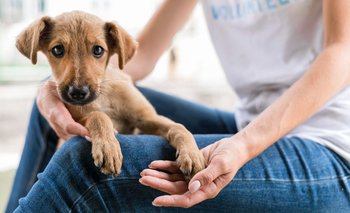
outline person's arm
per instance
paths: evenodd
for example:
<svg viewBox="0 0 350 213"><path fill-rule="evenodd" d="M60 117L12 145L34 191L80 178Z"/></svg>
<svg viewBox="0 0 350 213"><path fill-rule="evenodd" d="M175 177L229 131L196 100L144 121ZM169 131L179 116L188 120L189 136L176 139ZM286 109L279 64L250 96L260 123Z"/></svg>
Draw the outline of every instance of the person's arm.
<svg viewBox="0 0 350 213"><path fill-rule="evenodd" d="M197 3L197 0L166 0L155 13L137 38L139 46L135 55L126 66L125 70L132 78L135 81L142 79L150 73L151 73L159 58L170 45L174 36L185 24L188 20L193 10ZM116 63L116 61L112 59L111 63Z"/></svg>
<svg viewBox="0 0 350 213"><path fill-rule="evenodd" d="M197 2L197 0L166 0L160 7L141 33L138 38L139 46L137 53L124 68L126 72L130 74L134 81L140 80L152 71L158 59L170 44L173 37L180 28L185 24ZM37 99L37 103L39 110L55 131L59 137L66 140L75 135L88 136L88 132L86 128L74 121L69 112L62 102L58 97L55 83L49 80L39 88ZM118 63L115 57L110 61L113 63Z"/></svg>
<svg viewBox="0 0 350 213"><path fill-rule="evenodd" d="M350 80L350 1L338 0L323 0L323 8L325 43L324 49L310 67L308 71L284 93L281 97L265 110L245 128L231 138L226 138L215 143L203 149L203 153L208 163L208 167L194 176L189 183L187 188L185 184L179 184L179 179L172 176L166 175L159 171L147 169L141 173L142 177L139 181L143 184L171 194L158 197L152 203L157 206L167 206L190 207L204 200L215 197L232 179L238 170L247 162L257 156L280 138L314 114L341 90L349 86ZM150 164L151 169L160 169L171 171L173 163L165 161L156 161Z"/></svg>
<svg viewBox="0 0 350 213"><path fill-rule="evenodd" d="M269 107L240 133L235 136L238 140L243 140L245 148L249 154L249 159L257 155L281 137L303 122L319 110L327 102L339 92L350 85L350 1L336 0L323 0L323 7L325 48L319 55L305 74L296 82L273 104Z"/></svg>

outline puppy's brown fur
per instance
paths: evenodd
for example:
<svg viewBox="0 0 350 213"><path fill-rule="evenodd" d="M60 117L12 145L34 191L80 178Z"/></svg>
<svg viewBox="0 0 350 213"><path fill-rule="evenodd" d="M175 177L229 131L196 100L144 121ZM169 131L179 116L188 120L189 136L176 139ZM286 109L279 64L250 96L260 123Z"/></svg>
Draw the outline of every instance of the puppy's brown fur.
<svg viewBox="0 0 350 213"><path fill-rule="evenodd" d="M89 130L92 141L92 155L96 166L101 167L101 171L106 174L119 174L122 166L122 154L119 143L114 135L114 128L121 133L132 133L136 128L142 133L159 135L165 137L176 150L177 162L184 175L189 178L204 168L204 159L196 144L192 135L183 125L176 123L165 117L158 115L152 106L134 86L130 78L124 74L113 71L108 71L107 67L109 59L113 54L117 54L120 70L129 61L136 51L137 43L116 23L102 21L97 17L83 12L73 11L53 18L45 16L32 24L19 35L16 44L19 51L31 60L34 65L37 61L37 52L41 51L47 56L53 72L53 77L57 84L57 90L60 97L64 102L75 120L82 124ZM80 87L84 85L89 89L89 99L81 102L76 102L67 98L67 87ZM61 57L55 56L52 51L58 45L63 45L65 54ZM93 49L96 45L102 47L105 51L101 57L97 58L93 53Z"/></svg>

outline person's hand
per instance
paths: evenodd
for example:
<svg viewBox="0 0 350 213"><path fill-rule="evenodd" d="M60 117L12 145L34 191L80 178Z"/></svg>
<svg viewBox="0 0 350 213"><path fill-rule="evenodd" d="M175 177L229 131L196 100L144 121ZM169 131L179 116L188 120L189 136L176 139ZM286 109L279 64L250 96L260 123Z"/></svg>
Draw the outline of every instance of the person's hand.
<svg viewBox="0 0 350 213"><path fill-rule="evenodd" d="M188 208L205 200L213 198L231 181L238 170L245 162L242 157L242 150L237 143L230 138L226 138L208 146L201 150L206 160L207 168L196 174L187 185L182 174L178 168L176 162L172 161L164 161L160 160L154 161L149 165L149 169L145 169L141 173L140 183L169 194L158 197L152 202L153 205L158 206L167 206Z"/></svg>
<svg viewBox="0 0 350 213"><path fill-rule="evenodd" d="M57 90L57 86L55 82L49 79L40 87L38 91L38 95L36 101L40 112L48 122L49 124L60 138L67 140L75 135L79 135L83 137L89 136L88 130L80 124L74 121L71 115L68 110L58 96Z"/></svg>

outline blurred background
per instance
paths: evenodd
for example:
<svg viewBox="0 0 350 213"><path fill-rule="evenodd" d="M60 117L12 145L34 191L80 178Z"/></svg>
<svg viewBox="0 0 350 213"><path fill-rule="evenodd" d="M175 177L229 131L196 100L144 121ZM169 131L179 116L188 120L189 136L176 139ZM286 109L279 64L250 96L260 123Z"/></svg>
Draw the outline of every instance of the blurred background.
<svg viewBox="0 0 350 213"><path fill-rule="evenodd" d="M43 55L39 55L38 64L33 66L30 61L19 53L15 47L16 36L30 23L43 15L54 16L67 11L80 10L92 13L108 21L118 21L133 37L137 35L163 0L150 0L146 1L132 0L59 0L0 0L0 212L3 212L7 201L15 171L18 165L24 141L30 110L38 87L41 81L50 74L50 69ZM139 84L160 90L211 106L232 111L237 98L229 88L210 41L201 7L198 5L187 25L175 37L172 44L159 61L153 73L143 80Z"/></svg>

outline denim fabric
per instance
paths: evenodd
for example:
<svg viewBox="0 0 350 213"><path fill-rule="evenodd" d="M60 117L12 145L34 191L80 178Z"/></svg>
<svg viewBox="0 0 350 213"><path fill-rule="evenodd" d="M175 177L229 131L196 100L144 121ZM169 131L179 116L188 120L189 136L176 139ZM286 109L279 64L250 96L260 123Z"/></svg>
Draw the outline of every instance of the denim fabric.
<svg viewBox="0 0 350 213"><path fill-rule="evenodd" d="M36 103L34 103L32 110L25 140L25 143L22 154L18 169L17 170L12 189L6 212L12 212L18 204L18 199L26 195L29 191L34 183L37 179L37 174L43 171L49 161L54 153L55 153L58 140L58 138L54 131L50 127L46 120L42 117L38 110Z"/></svg>
<svg viewBox="0 0 350 213"><path fill-rule="evenodd" d="M120 142L124 158L121 176L115 177L103 175L94 165L91 155L91 144L80 137L75 137L63 145L54 155L46 167L47 161L52 154L55 146L54 135L34 106L25 146L7 211L12 212L21 196L27 196L20 200L16 212L159 212L260 212L350 212L350 167L336 154L319 144L299 138L283 138L241 168L235 177L230 183L215 199L205 201L189 209L154 207L150 204L154 198L162 193L142 185L137 181L140 177L139 173L152 161L158 159L174 159L175 153L165 140L157 136L143 135L116 135ZM169 117L178 122L182 123L194 133L196 141L201 148L222 138L228 137L236 132L233 114L208 108L147 89L139 88L155 107L158 113ZM34 175L45 168L44 172L38 175L38 180L32 188ZM30 192L26 195L29 188Z"/></svg>

